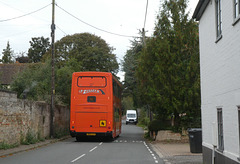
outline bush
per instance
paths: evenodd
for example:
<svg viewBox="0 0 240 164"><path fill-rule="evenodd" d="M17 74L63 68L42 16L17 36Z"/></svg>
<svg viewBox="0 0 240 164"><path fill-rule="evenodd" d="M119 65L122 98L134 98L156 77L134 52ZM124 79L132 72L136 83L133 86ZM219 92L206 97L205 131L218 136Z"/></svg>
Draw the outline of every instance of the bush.
<svg viewBox="0 0 240 164"><path fill-rule="evenodd" d="M164 130L162 129L164 128L162 122L159 120L154 120L150 122L148 126L149 131L155 131L156 132L160 130Z"/></svg>
<svg viewBox="0 0 240 164"><path fill-rule="evenodd" d="M19 145L18 143L12 144L8 144L4 142L1 142L0 145L0 150L4 149L2 150L4 150L16 147L20 146Z"/></svg>
<svg viewBox="0 0 240 164"><path fill-rule="evenodd" d="M145 128L146 126L147 128L150 122L150 120L147 116L147 114L145 110L143 109L141 109L139 113L138 121L138 125Z"/></svg>
<svg viewBox="0 0 240 164"><path fill-rule="evenodd" d="M21 142L20 140L21 144L26 145L34 144L38 142L39 142L39 141L36 136L34 136L33 132L29 130L28 131L25 138L22 136L21 137Z"/></svg>
<svg viewBox="0 0 240 164"><path fill-rule="evenodd" d="M65 136L69 135L69 131L66 129L56 129L54 134L54 138L60 139L61 138Z"/></svg>

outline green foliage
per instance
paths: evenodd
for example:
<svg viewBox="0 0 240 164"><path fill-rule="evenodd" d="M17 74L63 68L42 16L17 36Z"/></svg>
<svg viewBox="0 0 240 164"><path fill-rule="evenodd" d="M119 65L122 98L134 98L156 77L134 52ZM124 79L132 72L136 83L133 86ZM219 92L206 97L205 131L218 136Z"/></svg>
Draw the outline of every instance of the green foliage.
<svg viewBox="0 0 240 164"><path fill-rule="evenodd" d="M28 131L25 138L21 135L21 139L20 143L24 145L28 145L37 143L38 142L40 141L38 140L37 136L35 136L33 132L30 130L28 130Z"/></svg>
<svg viewBox="0 0 240 164"><path fill-rule="evenodd" d="M147 117L147 114L146 109L143 108L141 109L140 110L138 118L138 125L145 128L146 126L147 128L150 122L150 118Z"/></svg>
<svg viewBox="0 0 240 164"><path fill-rule="evenodd" d="M17 75L11 85L12 90L17 92L18 96L18 97L22 98L26 95L28 99L34 100L45 101L50 102L51 88L51 68L50 61L46 62L48 63L42 63L32 64L22 72Z"/></svg>
<svg viewBox="0 0 240 164"><path fill-rule="evenodd" d="M20 146L19 145L18 143L12 144L8 144L4 142L1 142L0 145L0 150L4 149L2 150L10 149L16 147Z"/></svg>
<svg viewBox="0 0 240 164"><path fill-rule="evenodd" d="M14 55L13 49L12 51L9 43L10 42L7 42L7 46L5 50L4 48L2 54L3 54L1 62L5 64L9 63L13 63L13 53Z"/></svg>
<svg viewBox="0 0 240 164"><path fill-rule="evenodd" d="M123 97L122 104L122 109L123 111L130 110L134 109L133 102L133 98L129 96L127 97Z"/></svg>
<svg viewBox="0 0 240 164"><path fill-rule="evenodd" d="M162 125L160 120L154 120L150 122L148 126L149 131L157 131L162 130Z"/></svg>
<svg viewBox="0 0 240 164"><path fill-rule="evenodd" d="M170 127L165 121L161 120L157 119L159 120L155 120L151 121L150 122L148 126L149 131L155 131L156 132L160 130L169 130L170 128Z"/></svg>
<svg viewBox="0 0 240 164"><path fill-rule="evenodd" d="M56 129L54 133L54 138L60 139L61 138L65 136L69 135L69 133L68 129Z"/></svg>
<svg viewBox="0 0 240 164"><path fill-rule="evenodd" d="M150 133L150 131L148 131L144 133L144 138L150 141L153 141L153 138L151 138Z"/></svg>
<svg viewBox="0 0 240 164"><path fill-rule="evenodd" d="M133 98L133 103L135 107L141 107L142 103L141 102L141 97L140 99L141 91L140 93L141 88L138 88L138 82L136 74L136 72L138 65L138 60L143 48L142 44L140 40L134 39L131 43L131 48L129 49L124 57L124 59L122 62L123 69L121 69L125 72L124 81L124 86L123 95L124 97L128 97L129 96Z"/></svg>
<svg viewBox="0 0 240 164"><path fill-rule="evenodd" d="M71 83L72 73L82 71L99 71L117 73L118 69L118 64L115 56L112 52L113 48L109 47L107 43L99 37L88 33L81 34L77 34L70 36L66 36L56 43L56 60L55 75L56 79L55 82L56 94L55 99L57 104L70 105ZM23 72L17 75L11 85L11 89L19 94L17 96L23 99L27 92L27 98L32 100L45 101L50 103L51 93L51 65L50 52L45 53L49 48L48 39L40 38L32 38L33 41L29 43L31 43L32 48L29 49L29 58L34 62L39 62L41 59L43 54L45 54L42 60L45 63L33 63Z"/></svg>
<svg viewBox="0 0 240 164"><path fill-rule="evenodd" d="M29 58L25 56L21 55L23 56L19 56L16 58L16 62L17 61L20 63L29 63Z"/></svg>
<svg viewBox="0 0 240 164"><path fill-rule="evenodd" d="M30 47L28 51L28 55L30 62L34 62L35 63L40 62L44 54L48 51L49 51L50 47L50 45L49 38L39 37L35 37L31 39L33 40L28 43L30 43Z"/></svg>
<svg viewBox="0 0 240 164"><path fill-rule="evenodd" d="M60 68L64 66L68 63L72 63L73 61L77 63L78 64L73 67L75 67L74 71L96 71L111 72L115 74L117 74L118 70L118 65L116 57L116 55L112 53L113 49L113 48L108 45L105 41L99 37L92 34L86 33L82 33L80 34L69 35L65 37L64 37L56 43L55 47L56 51L56 63L59 69Z"/></svg>
<svg viewBox="0 0 240 164"><path fill-rule="evenodd" d="M140 57L137 71L137 75L142 93L142 99L144 104L149 104L151 107L153 112L157 114L160 120L167 118L173 114L175 117L175 126L188 126L187 123L190 117L200 117L200 75L198 37L198 27L196 23L188 19L188 13L185 12L187 5L186 0L169 0L171 1L164 0L161 10L158 16L153 38L147 39L146 48L142 51L142 55ZM185 117L180 117L178 116L183 113L187 113Z"/></svg>
<svg viewBox="0 0 240 164"><path fill-rule="evenodd" d="M56 79L56 90L57 96L59 99L58 104L61 104L61 101L64 104L70 104L71 87L72 72L73 74L74 70L69 67L65 66L57 70Z"/></svg>

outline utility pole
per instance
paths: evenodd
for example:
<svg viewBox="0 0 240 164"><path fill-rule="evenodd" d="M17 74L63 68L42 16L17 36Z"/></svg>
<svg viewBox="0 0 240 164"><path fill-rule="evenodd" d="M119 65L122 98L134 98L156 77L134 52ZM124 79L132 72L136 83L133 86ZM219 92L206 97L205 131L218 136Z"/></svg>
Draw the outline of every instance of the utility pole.
<svg viewBox="0 0 240 164"><path fill-rule="evenodd" d="M146 29L142 28L142 37L143 43L143 47L146 48L146 41L145 30Z"/></svg>
<svg viewBox="0 0 240 164"><path fill-rule="evenodd" d="M143 37L142 35L144 50L146 47L146 41L145 30L146 20L147 16L148 4L148 0L147 0L146 7L145 15L144 24L142 31L142 33Z"/></svg>
<svg viewBox="0 0 240 164"><path fill-rule="evenodd" d="M51 80L52 84L51 101L50 119L50 134L51 138L53 137L54 133L54 117L55 105L54 101L55 103L55 48L54 44L55 40L55 22L54 24L55 20L55 0L52 0L52 17L51 32L52 44L51 42L52 55L52 59L51 63L52 67L52 76Z"/></svg>

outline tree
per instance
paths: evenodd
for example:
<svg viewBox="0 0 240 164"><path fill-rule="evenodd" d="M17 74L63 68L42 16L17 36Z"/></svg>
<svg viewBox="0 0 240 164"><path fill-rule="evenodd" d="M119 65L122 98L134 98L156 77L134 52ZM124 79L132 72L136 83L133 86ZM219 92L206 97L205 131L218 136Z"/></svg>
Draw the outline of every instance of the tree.
<svg viewBox="0 0 240 164"><path fill-rule="evenodd" d="M12 51L9 43L9 42L8 40L6 49L3 49L2 55L3 53L2 59L2 63L13 63L13 52L14 54L13 49Z"/></svg>
<svg viewBox="0 0 240 164"><path fill-rule="evenodd" d="M125 73L124 78L124 85L123 96L126 97L130 97L133 99L134 105L135 107L139 107L141 105L140 94L137 83L136 70L138 66L138 60L143 48L142 43L140 40L134 39L131 43L131 48L128 50L127 50L126 54L123 59L122 64L122 71L126 72Z"/></svg>
<svg viewBox="0 0 240 164"><path fill-rule="evenodd" d="M186 13L187 1L185 0L164 0L161 10L157 18L157 21L153 37L147 40L147 45L140 58L137 73L142 91L144 89L145 103L150 104L153 110L157 113L159 118L162 119L169 117L173 114L175 117L175 127L186 126L191 126L187 124L195 118L200 118L200 76L198 37L198 25L192 20L188 19L188 13ZM184 117L178 117L183 113L187 115ZM198 126L200 126L200 122L198 122Z"/></svg>
<svg viewBox="0 0 240 164"><path fill-rule="evenodd" d="M79 35L68 36L63 38L56 43L56 79L55 83L56 91L56 98L57 104L63 104L70 105L71 83L72 73L79 71L106 71L110 70L114 73L117 72L118 66L115 55L111 53L112 49L107 45L105 41L93 35L89 34L77 34ZM11 85L11 89L17 92L19 97L23 97L24 93L28 92L27 98L35 100L42 100L50 102L51 88L51 60L47 57L50 56L50 52L47 52L44 57L45 63L33 63L23 72L19 74Z"/></svg>
<svg viewBox="0 0 240 164"><path fill-rule="evenodd" d="M17 75L11 84L11 90L12 90L18 93L18 97L22 98L26 97L29 99L43 101L50 102L51 88L51 63L52 62L48 61L45 63L37 63L29 64L27 68L25 68L23 72L18 73Z"/></svg>
<svg viewBox="0 0 240 164"><path fill-rule="evenodd" d="M49 51L50 47L50 45L49 38L39 37L35 37L31 39L33 40L28 43L30 43L30 47L28 51L28 55L30 62L34 62L35 63L40 62L44 54L48 51Z"/></svg>
<svg viewBox="0 0 240 164"><path fill-rule="evenodd" d="M116 55L112 53L114 49L107 44L106 41L95 35L87 33L83 33L79 34L69 35L61 39L60 41L56 42L55 49L56 47L56 56L57 66L60 67L64 65L71 59L75 59L80 67L81 67L81 70L74 70L77 71L99 71L117 73L119 67L117 62Z"/></svg>
<svg viewBox="0 0 240 164"><path fill-rule="evenodd" d="M18 56L16 57L16 61L20 63L29 63L29 57L25 56L24 57L25 52L20 52Z"/></svg>

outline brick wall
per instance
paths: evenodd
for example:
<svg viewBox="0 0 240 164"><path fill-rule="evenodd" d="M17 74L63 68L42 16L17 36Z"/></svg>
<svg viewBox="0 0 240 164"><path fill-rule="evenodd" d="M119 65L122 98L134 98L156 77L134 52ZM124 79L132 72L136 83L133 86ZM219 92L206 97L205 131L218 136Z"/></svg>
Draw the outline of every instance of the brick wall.
<svg viewBox="0 0 240 164"><path fill-rule="evenodd" d="M15 143L19 143L21 138L25 137L28 132L30 132L34 135L42 138L46 138L50 136L50 105L43 102L35 102L26 100L18 99L16 94L12 92L8 92L0 91L0 142L3 142L11 144ZM62 106L56 106L55 111L54 124L54 128L56 132L61 131L68 131L69 127L69 119L70 117L69 108Z"/></svg>

